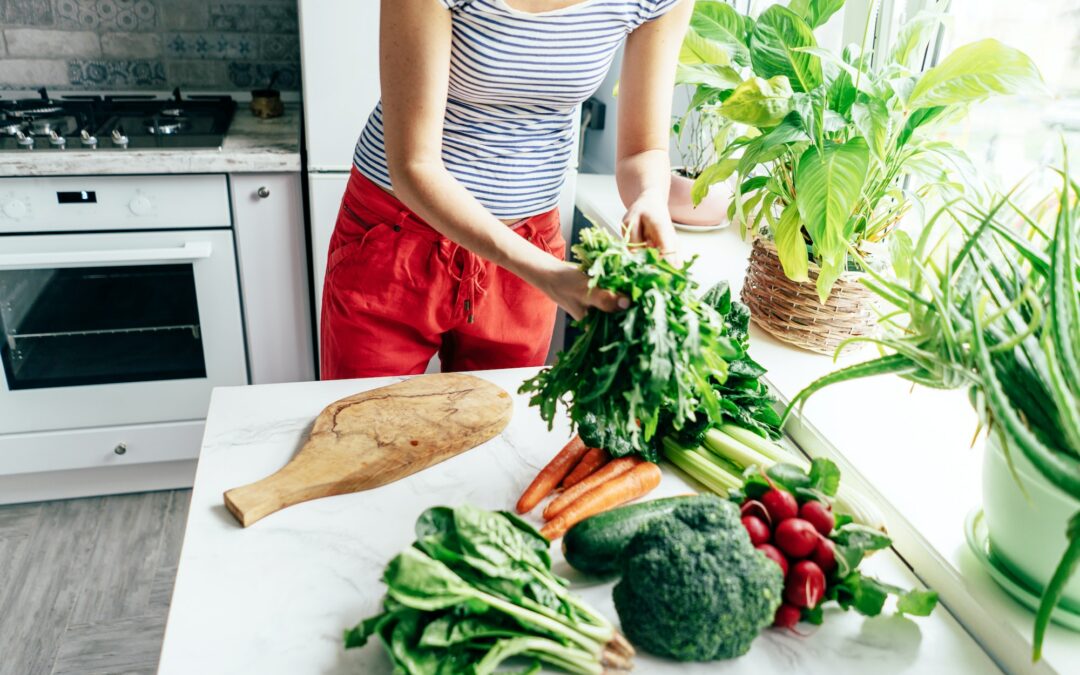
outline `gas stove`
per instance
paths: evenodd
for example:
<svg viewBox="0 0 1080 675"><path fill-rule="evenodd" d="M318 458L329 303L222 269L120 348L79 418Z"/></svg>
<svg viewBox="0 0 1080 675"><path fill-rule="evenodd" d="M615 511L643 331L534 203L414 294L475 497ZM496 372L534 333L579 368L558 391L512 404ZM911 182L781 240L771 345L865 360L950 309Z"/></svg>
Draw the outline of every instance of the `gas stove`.
<svg viewBox="0 0 1080 675"><path fill-rule="evenodd" d="M178 88L171 96L139 95L75 95L52 98L43 87L38 98L0 100L0 152L87 150L123 151L129 149L200 149L220 147L234 115L237 103L229 96L182 95Z"/></svg>

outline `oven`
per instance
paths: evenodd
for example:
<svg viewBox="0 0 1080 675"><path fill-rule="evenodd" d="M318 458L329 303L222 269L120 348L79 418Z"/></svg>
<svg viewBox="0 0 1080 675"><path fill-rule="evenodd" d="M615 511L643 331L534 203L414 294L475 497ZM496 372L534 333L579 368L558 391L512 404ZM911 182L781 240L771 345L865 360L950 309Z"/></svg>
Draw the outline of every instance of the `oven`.
<svg viewBox="0 0 1080 675"><path fill-rule="evenodd" d="M201 428L214 386L247 384L248 376L237 264L227 179L221 175L0 178L0 468L10 473L82 468L117 460L132 438L147 439L142 461L175 460L177 452L168 452L170 430ZM197 455L197 446L186 451L189 459Z"/></svg>

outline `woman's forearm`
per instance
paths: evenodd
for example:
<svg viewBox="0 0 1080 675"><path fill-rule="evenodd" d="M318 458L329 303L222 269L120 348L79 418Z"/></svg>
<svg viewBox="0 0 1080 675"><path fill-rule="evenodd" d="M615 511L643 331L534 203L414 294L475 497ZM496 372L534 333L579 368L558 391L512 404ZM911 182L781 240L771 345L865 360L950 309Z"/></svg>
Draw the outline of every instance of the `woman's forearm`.
<svg viewBox="0 0 1080 675"><path fill-rule="evenodd" d="M666 205L670 186L670 161L667 149L648 149L620 158L616 164L616 180L621 198L625 206L629 206L644 196L654 197Z"/></svg>

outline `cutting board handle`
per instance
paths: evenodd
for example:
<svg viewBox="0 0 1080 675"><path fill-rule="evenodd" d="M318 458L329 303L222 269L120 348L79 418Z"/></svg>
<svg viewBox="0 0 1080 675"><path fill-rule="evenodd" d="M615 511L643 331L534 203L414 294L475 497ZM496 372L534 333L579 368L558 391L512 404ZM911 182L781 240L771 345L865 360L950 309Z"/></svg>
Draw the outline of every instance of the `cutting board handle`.
<svg viewBox="0 0 1080 675"><path fill-rule="evenodd" d="M268 515L289 506L336 493L323 484L300 485L289 479L288 465L281 470L261 480L229 490L224 493L225 505L243 527L247 527Z"/></svg>

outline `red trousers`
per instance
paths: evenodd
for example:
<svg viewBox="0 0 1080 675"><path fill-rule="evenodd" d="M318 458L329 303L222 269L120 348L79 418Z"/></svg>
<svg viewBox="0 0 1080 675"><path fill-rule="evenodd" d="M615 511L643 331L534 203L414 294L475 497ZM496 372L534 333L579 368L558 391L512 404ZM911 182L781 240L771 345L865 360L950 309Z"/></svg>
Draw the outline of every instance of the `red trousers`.
<svg viewBox="0 0 1080 675"><path fill-rule="evenodd" d="M321 378L336 379L423 373L433 354L439 353L443 371L479 370L543 365L548 351L557 307L547 296L506 270L480 258L439 234L406 206L353 169L330 243L321 311ZM566 252L556 208L511 226L524 238L561 259Z"/></svg>

